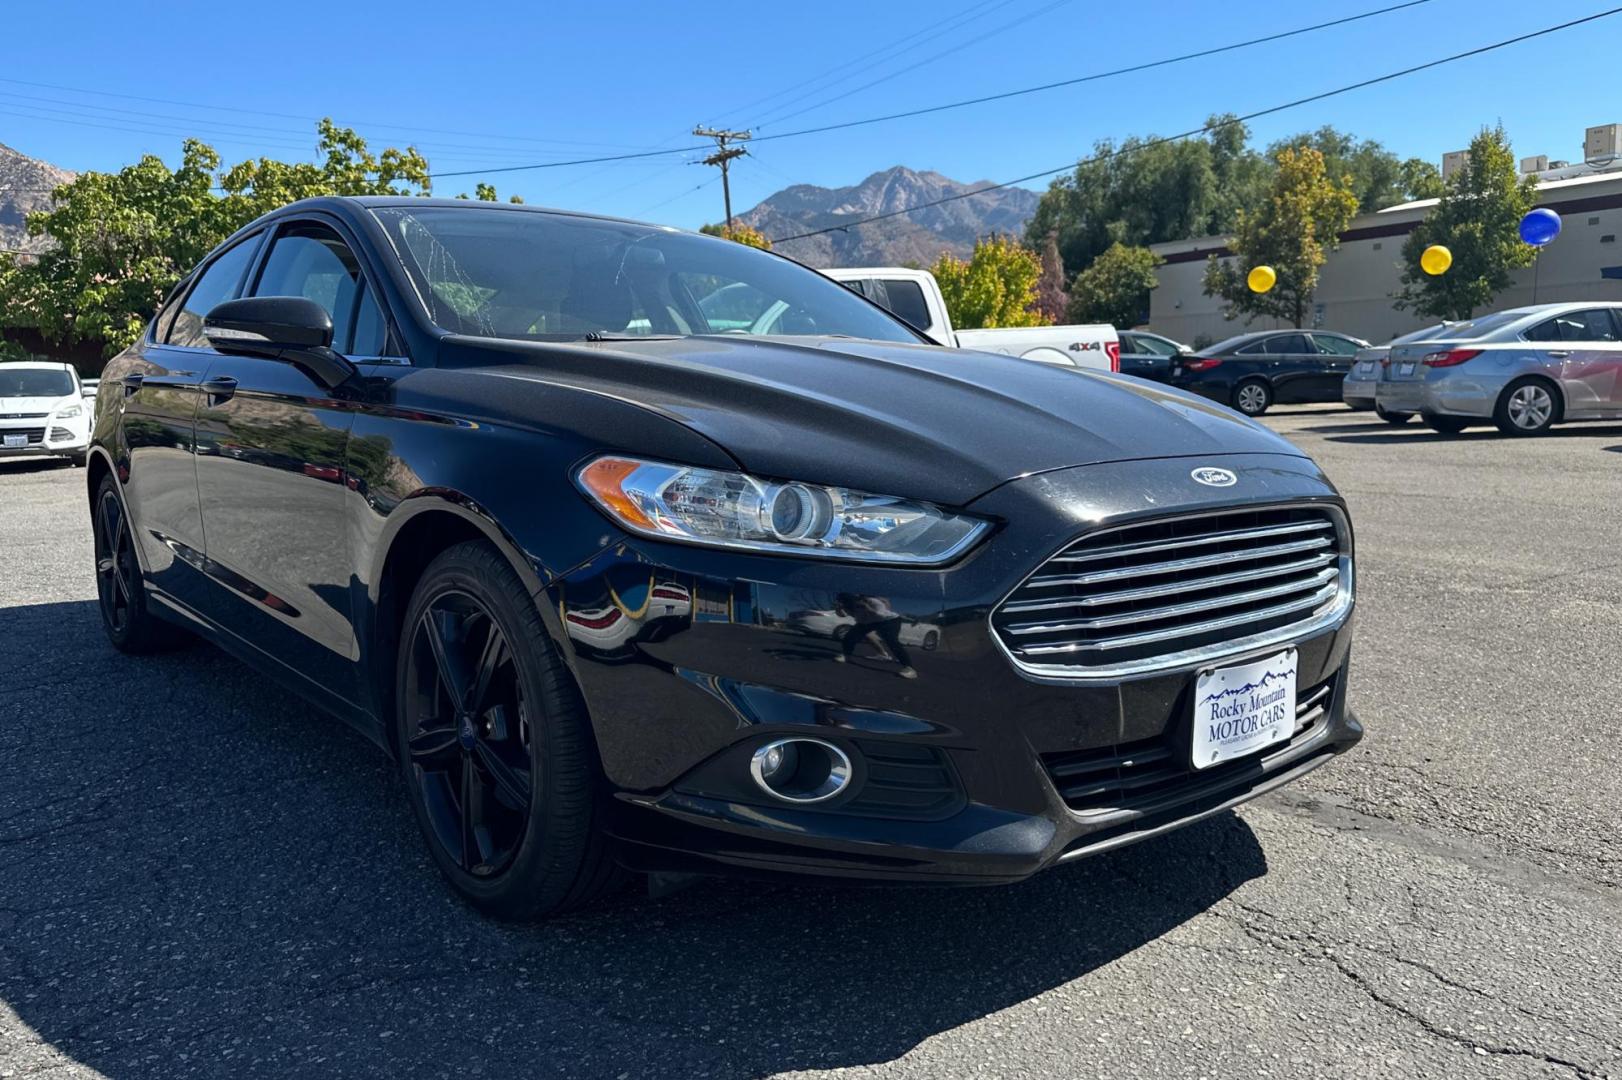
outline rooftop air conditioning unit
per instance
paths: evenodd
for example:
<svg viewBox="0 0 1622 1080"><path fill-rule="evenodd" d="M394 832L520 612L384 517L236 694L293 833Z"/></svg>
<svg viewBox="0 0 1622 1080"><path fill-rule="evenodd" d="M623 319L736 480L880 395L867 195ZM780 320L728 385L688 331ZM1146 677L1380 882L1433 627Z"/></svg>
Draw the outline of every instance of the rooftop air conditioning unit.
<svg viewBox="0 0 1622 1080"><path fill-rule="evenodd" d="M1550 167L1550 161L1547 155L1536 155L1522 158L1520 162L1520 173L1525 174L1533 174L1547 171Z"/></svg>
<svg viewBox="0 0 1622 1080"><path fill-rule="evenodd" d="M1585 161L1592 161L1617 157L1622 151L1622 124L1610 124L1587 128L1585 133L1584 152Z"/></svg>
<svg viewBox="0 0 1622 1080"><path fill-rule="evenodd" d="M1442 163L1442 178L1446 180L1461 170L1467 165L1469 156L1468 150L1462 150L1444 153Z"/></svg>

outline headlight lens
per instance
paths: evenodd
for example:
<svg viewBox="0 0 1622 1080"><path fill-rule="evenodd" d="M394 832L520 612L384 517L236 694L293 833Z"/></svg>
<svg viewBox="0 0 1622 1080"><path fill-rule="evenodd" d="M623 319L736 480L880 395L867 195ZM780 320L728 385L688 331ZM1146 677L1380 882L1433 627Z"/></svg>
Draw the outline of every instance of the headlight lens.
<svg viewBox="0 0 1622 1080"><path fill-rule="evenodd" d="M84 408L79 404L73 404L59 410L56 415L60 419L68 419L77 417L82 414Z"/></svg>
<svg viewBox="0 0 1622 1080"><path fill-rule="evenodd" d="M972 546L990 526L983 520L952 513L926 503L814 484L765 480L740 473L689 467L607 455L591 461L578 472L576 481L589 498L624 528L643 535L704 545L882 563L933 565L948 562Z"/></svg>

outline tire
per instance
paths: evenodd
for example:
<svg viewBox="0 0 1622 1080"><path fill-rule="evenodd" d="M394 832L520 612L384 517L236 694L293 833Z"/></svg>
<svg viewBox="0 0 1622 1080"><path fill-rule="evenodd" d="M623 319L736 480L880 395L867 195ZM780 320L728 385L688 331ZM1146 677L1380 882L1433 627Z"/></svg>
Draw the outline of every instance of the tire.
<svg viewBox="0 0 1622 1080"><path fill-rule="evenodd" d="M126 654L140 655L163 651L183 642L186 636L180 628L157 617L150 610L125 508L113 477L109 475L103 479L92 507L92 522L99 610L104 631L113 647Z"/></svg>
<svg viewBox="0 0 1622 1080"><path fill-rule="evenodd" d="M533 921L595 902L625 880L602 827L604 786L585 707L543 624L534 602L507 560L487 544L472 541L447 549L428 566L407 608L397 659L396 718L400 762L413 810L436 865L455 891L478 910L501 920Z"/></svg>
<svg viewBox="0 0 1622 1080"><path fill-rule="evenodd" d="M1545 380L1534 377L1526 377L1510 383L1500 395L1494 409L1493 419L1500 431L1508 436L1527 437L1545 434L1560 417L1560 404L1557 391Z"/></svg>
<svg viewBox="0 0 1622 1080"><path fill-rule="evenodd" d="M1264 414L1273 402L1273 393L1270 386L1265 380L1253 378L1240 381L1233 391L1233 407L1247 416L1256 417Z"/></svg>
<svg viewBox="0 0 1622 1080"><path fill-rule="evenodd" d="M1414 414L1410 413L1388 411L1383 406L1375 406L1375 411L1379 419L1389 424L1398 426L1407 424L1412 419Z"/></svg>
<svg viewBox="0 0 1622 1080"><path fill-rule="evenodd" d="M1463 431L1468 425L1469 421L1463 417L1435 414L1421 414L1423 422L1434 431L1442 434L1455 435Z"/></svg>

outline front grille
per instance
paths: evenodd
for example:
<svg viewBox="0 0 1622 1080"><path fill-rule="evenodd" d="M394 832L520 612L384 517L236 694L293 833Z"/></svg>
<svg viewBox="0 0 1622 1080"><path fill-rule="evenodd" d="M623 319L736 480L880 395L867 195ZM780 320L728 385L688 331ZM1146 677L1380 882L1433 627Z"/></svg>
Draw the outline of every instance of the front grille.
<svg viewBox="0 0 1622 1080"><path fill-rule="evenodd" d="M68 429L61 427L52 427L50 430L49 439L54 442L58 441L69 440L73 438L73 433Z"/></svg>
<svg viewBox="0 0 1622 1080"><path fill-rule="evenodd" d="M1101 748L1041 755L1045 769L1067 805L1076 812L1093 813L1126 809L1157 810L1161 804L1180 802L1210 787L1226 787L1230 779L1255 767L1256 761L1316 737L1326 719L1334 688L1333 678L1297 693L1295 733L1287 744L1275 744L1248 756L1202 770L1191 767L1186 725L1174 725L1169 732L1156 738Z"/></svg>
<svg viewBox="0 0 1622 1080"><path fill-rule="evenodd" d="M48 416L49 413L42 412L40 413L24 413L0 414L0 420L13 420L42 419Z"/></svg>
<svg viewBox="0 0 1622 1080"><path fill-rule="evenodd" d="M44 442L45 428L0 428L0 445L3 445L5 436L14 436L21 434L25 436L27 445L39 445Z"/></svg>
<svg viewBox="0 0 1622 1080"><path fill-rule="evenodd" d="M1349 600L1349 553L1337 513L1317 505L1230 511L1103 530L1077 541L1047 561L993 612L992 628L1017 665L1036 672L1075 676L1124 674L1199 661L1274 637L1283 637L1338 614Z"/></svg>

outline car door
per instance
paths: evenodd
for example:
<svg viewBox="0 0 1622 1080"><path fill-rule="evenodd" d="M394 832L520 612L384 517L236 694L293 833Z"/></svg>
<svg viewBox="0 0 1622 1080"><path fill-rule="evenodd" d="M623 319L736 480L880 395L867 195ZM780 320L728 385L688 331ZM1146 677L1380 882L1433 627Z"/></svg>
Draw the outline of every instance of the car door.
<svg viewBox="0 0 1622 1080"><path fill-rule="evenodd" d="M116 397L119 429L122 436L123 493L149 580L160 590L196 609L205 594L201 572L205 545L197 482L194 426L202 382L217 356L202 335L202 316L216 304L237 297L264 236L257 232L211 258L171 298L132 358L122 363L104 393Z"/></svg>
<svg viewBox="0 0 1622 1080"><path fill-rule="evenodd" d="M1312 333L1310 339L1317 354L1317 361L1321 366L1321 373L1311 384L1312 401L1327 402L1341 402L1344 379L1352 368L1355 356L1361 346L1353 339L1330 333Z"/></svg>
<svg viewBox="0 0 1622 1080"><path fill-rule="evenodd" d="M1142 378L1165 382L1169 382L1172 359L1180 351L1173 342L1150 335L1137 332L1124 332L1120 335L1122 350L1120 360L1120 371Z"/></svg>
<svg viewBox="0 0 1622 1080"><path fill-rule="evenodd" d="M1595 308L1563 312L1528 329L1522 336L1540 353L1542 369L1559 381L1565 403L1565 415L1569 417L1622 409L1622 387L1619 383L1619 370L1622 366L1622 332L1615 309Z"/></svg>
<svg viewBox="0 0 1622 1080"><path fill-rule="evenodd" d="M345 451L354 415L353 389L331 389L294 364L262 357L222 355L204 383L197 424L200 448L197 475L205 531L213 616L223 626L351 703L360 700L354 659L357 655L350 598L352 569L345 517ZM319 302L333 319L335 351L370 360L388 351L386 322L350 245L332 222L299 219L277 226L248 295L305 297Z"/></svg>
<svg viewBox="0 0 1622 1080"><path fill-rule="evenodd" d="M1304 333L1291 332L1271 335L1262 342L1263 348L1270 361L1275 402L1293 403L1313 400L1313 384L1322 378L1322 363L1316 349Z"/></svg>

